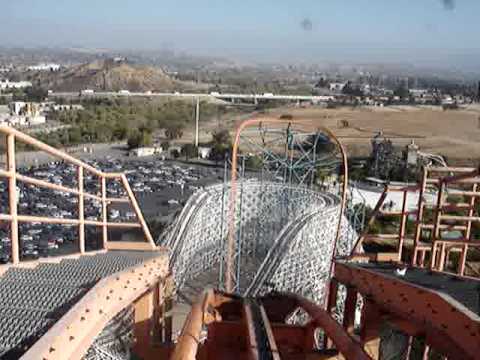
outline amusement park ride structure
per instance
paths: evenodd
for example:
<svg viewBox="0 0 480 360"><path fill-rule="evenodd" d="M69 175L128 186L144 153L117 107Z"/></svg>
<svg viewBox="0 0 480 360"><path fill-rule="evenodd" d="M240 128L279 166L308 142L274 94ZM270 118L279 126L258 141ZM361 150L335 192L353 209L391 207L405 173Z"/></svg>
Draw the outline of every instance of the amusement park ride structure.
<svg viewBox="0 0 480 360"><path fill-rule="evenodd" d="M249 120L239 126L233 150L231 183L196 193L184 209L160 246L155 244L125 175L105 173L11 128L0 126L0 132L6 135L7 167L0 174L8 179L9 213L0 215L0 219L9 223L13 264L2 266L0 280L0 346L2 358L46 359L127 359L131 354L146 359L379 359L383 342L382 328L386 324L400 331L405 339L397 353L408 359L419 349L424 360L434 355L450 359L476 359L480 351L479 280L465 276L466 264L480 242L474 237L473 224L479 222L478 206L480 175L479 169L426 167L420 185L409 187L386 187L365 230L354 246L345 245L348 168L344 148L328 129L307 130L293 121ZM18 228L19 221L78 225L78 253L68 257L43 259L31 262L21 261ZM68 188L18 174L15 162L15 139L78 167L77 188ZM17 213L17 181L78 195L78 219L65 219L33 216ZM179 335L174 334L172 309L175 291L190 272L199 274L208 270L208 266L222 266L223 291L206 289L193 304ZM282 135L283 149L267 151L264 145L251 153L263 159L264 168L283 181L275 183L271 177L264 184L237 178L239 149L246 153L244 130L253 127L261 130L258 138L265 145L270 136ZM329 169L341 169L342 181L337 194L319 192L309 188L316 169L323 164ZM239 286L239 273L250 270L238 266L240 257L252 257L251 252L241 252L244 247L263 252L259 271L249 285ZM115 202L129 203L137 213L137 223L108 222L108 205ZM120 242L109 238L108 228L141 228L143 242ZM85 251L84 230L85 225L101 227L102 231L102 248L94 253ZM383 216L400 217L396 234L371 234L372 224ZM101 202L101 220L84 219L83 206L86 197ZM401 211L386 211L382 204L391 190L404 194ZM83 190L83 171L92 172L100 181L100 194L90 194ZM317 157L316 143L327 136L335 146L335 156ZM127 197L107 198L108 180L122 182ZM250 190L252 214L242 213L241 197ZM411 192L419 192L418 208L414 211L407 209L407 198ZM263 272L278 282L274 292L267 292ZM436 194L435 203L426 203L425 192ZM267 221L270 227L256 228L257 218ZM266 237L268 228L279 232L274 236ZM388 249L374 252L372 243ZM460 231L461 237L450 238L451 231ZM239 242L241 231L245 231L244 243Z"/></svg>
<svg viewBox="0 0 480 360"><path fill-rule="evenodd" d="M244 122L238 127L235 137L232 155L230 203L228 242L225 275L225 287L227 292L233 292L237 288L234 284L235 274L233 261L237 258L235 250L236 243L235 238L235 216L237 193L237 160L241 143L245 142L256 147L256 153L260 152L262 159L262 169L273 167L276 175L279 170L283 172L283 182L300 186L306 181L312 186L317 170L327 168L331 172L337 169L339 160L331 152L321 156L317 153L318 142L327 135L334 141L340 154L344 179L341 191L341 198L332 253L329 257L333 259L339 239L341 235L342 221L347 198L347 188L348 168L346 152L341 143L328 128L319 128L310 133L305 131L305 124L300 131L293 128L295 124L290 120L266 119L252 119ZM269 125L272 133L284 141L284 157L280 158L274 153L275 148L271 140L267 145L266 134L268 133ZM257 127L261 135L262 146L255 146L255 142L246 136L245 131L250 127ZM285 130L280 130L283 124ZM333 270L333 261L331 268Z"/></svg>

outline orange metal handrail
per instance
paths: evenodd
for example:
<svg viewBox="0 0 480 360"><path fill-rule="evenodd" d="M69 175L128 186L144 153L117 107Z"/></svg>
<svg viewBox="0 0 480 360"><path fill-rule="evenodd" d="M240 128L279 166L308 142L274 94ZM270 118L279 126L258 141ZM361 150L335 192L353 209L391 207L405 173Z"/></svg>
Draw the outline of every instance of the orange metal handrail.
<svg viewBox="0 0 480 360"><path fill-rule="evenodd" d="M20 260L20 255L18 229L18 222L35 222L78 225L79 235L79 253L85 253L85 225L102 227L102 248L107 249L109 227L134 228L142 228L146 240L153 249L155 245L154 241L126 177L124 173L106 173L99 170L90 165L8 126L0 126L0 133L6 134L6 145L7 169L0 171L0 176L8 179L9 214L0 214L0 220L10 222L11 253L12 263L17 264ZM43 180L34 178L17 173L17 168L15 160L15 144L16 140L31 146L77 167L78 188L72 188L56 184ZM17 182L21 182L67 193L78 195L78 219L66 218L43 217L18 214ZM108 216L107 205L112 202L125 203L130 203L136 214L138 223L120 222L116 223L108 222ZM102 208L101 221L84 220L84 202L85 198L91 199L101 202ZM100 178L101 196L84 191L84 169ZM119 179L128 195L123 198L107 198L107 179Z"/></svg>
<svg viewBox="0 0 480 360"><path fill-rule="evenodd" d="M419 191L416 213L416 226L413 236L413 255L411 261L412 266L424 266L426 252L431 252L430 269L443 271L448 255L448 246L461 247L461 254L457 272L459 276L464 276L466 257L469 246L480 247L480 242L471 238L472 223L480 222L480 216L475 216L475 204L480 195L478 188L480 181L480 168L424 167L421 184L404 187L392 187L387 184L373 212L372 216L363 232L359 237L349 257L350 259L363 257L359 252L359 247L369 234L371 226L378 216L385 213L380 210L389 192L403 192L402 211L390 213L390 214L402 216L398 233L394 238L398 240L398 252L397 261L401 261L403 244L406 230L405 226L407 218L412 212L406 209L406 197L409 192ZM448 194L446 185L467 185L472 187L470 191L457 189L451 194L470 197L469 202L457 203L447 202L444 196ZM464 237L456 240L442 238L441 233L445 229L464 231ZM438 191L434 203L428 204L424 197L428 185ZM431 231L431 241L427 244L421 242L422 230ZM434 221L424 222L424 211L426 207L434 213ZM466 225L450 224L443 224L441 220L466 222ZM456 210L467 211L469 213L460 215L456 214L448 215L447 212ZM384 237L390 234L375 234L375 238ZM430 177L433 173L437 176Z"/></svg>

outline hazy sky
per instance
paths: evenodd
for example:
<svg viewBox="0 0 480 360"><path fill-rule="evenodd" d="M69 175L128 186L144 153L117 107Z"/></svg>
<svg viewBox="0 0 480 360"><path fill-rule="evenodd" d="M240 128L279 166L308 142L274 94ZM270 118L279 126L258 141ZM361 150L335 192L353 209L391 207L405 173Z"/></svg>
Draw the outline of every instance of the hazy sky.
<svg viewBox="0 0 480 360"><path fill-rule="evenodd" d="M480 1L476 0L297 0L180 0L174 1L144 0L3 0L0 13L0 45L37 46L80 46L89 47L159 49L164 48L206 55L239 56L243 59L278 61L319 61L328 60L417 62L421 64L432 62L461 66L476 64L480 54L479 29Z"/></svg>

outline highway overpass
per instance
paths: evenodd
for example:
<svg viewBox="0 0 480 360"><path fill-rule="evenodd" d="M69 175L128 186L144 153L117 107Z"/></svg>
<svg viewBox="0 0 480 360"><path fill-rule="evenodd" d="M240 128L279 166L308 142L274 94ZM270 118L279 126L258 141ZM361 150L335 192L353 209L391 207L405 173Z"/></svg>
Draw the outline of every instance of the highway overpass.
<svg viewBox="0 0 480 360"><path fill-rule="evenodd" d="M335 99L335 96L299 95L256 94L247 94L225 93L187 93L175 92L171 93L163 92L138 92L120 91L118 92L94 92L90 93L80 92L53 92L49 93L49 96L54 97L123 97L146 97L150 98L155 97L172 97L203 98L215 98L225 100L250 100L254 101L261 100L273 100L296 101L327 102Z"/></svg>

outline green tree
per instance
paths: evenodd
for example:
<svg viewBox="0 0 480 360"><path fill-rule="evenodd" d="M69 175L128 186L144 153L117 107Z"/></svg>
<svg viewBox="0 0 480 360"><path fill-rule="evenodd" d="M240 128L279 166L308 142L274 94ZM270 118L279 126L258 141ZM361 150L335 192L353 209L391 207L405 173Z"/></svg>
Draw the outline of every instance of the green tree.
<svg viewBox="0 0 480 360"><path fill-rule="evenodd" d="M184 125L181 123L170 123L169 125L165 127L165 135L168 139L172 140L181 138L183 135L183 131Z"/></svg>
<svg viewBox="0 0 480 360"><path fill-rule="evenodd" d="M131 131L128 137L127 142L128 148L131 149L137 148L140 146L141 140L142 135L138 129L133 129L135 130Z"/></svg>
<svg viewBox="0 0 480 360"><path fill-rule="evenodd" d="M81 143L82 141L82 134L80 128L77 127L73 127L68 130L68 136L70 143L75 144Z"/></svg>
<svg viewBox="0 0 480 360"><path fill-rule="evenodd" d="M210 154L211 159L217 162L225 159L226 155L232 151L232 140L228 130L224 129L219 129L221 130L215 131L212 135L212 150Z"/></svg>
<svg viewBox="0 0 480 360"><path fill-rule="evenodd" d="M343 88L342 91L342 93L346 95L357 96L362 96L364 95L362 91L358 86L354 86L351 82L347 82Z"/></svg>
<svg viewBox="0 0 480 360"><path fill-rule="evenodd" d="M47 90L43 89L44 88L37 87L33 86L35 87L29 87L25 89L25 99L26 101L39 102L44 101L46 97L47 98L48 94Z"/></svg>
<svg viewBox="0 0 480 360"><path fill-rule="evenodd" d="M127 140L127 144L129 149L137 148L139 147L150 146L152 143L152 138L151 133L144 129L143 131L142 131L138 129L134 129L130 134Z"/></svg>
<svg viewBox="0 0 480 360"><path fill-rule="evenodd" d="M198 149L195 145L188 143L183 145L181 151L184 156L185 156L185 160L187 161L191 158L197 157L198 155Z"/></svg>
<svg viewBox="0 0 480 360"><path fill-rule="evenodd" d="M409 98L410 94L410 93L407 87L403 85L399 85L394 91L394 96L398 96L402 99L406 99Z"/></svg>
<svg viewBox="0 0 480 360"><path fill-rule="evenodd" d="M248 169L250 169L257 170L262 168L263 161L259 156L253 155L255 156L250 156L246 159L245 163L245 167Z"/></svg>
<svg viewBox="0 0 480 360"><path fill-rule="evenodd" d="M172 152L172 156L176 159L180 156L180 154L178 150L174 149Z"/></svg>
<svg viewBox="0 0 480 360"><path fill-rule="evenodd" d="M126 122L123 122L119 120L115 124L113 134L116 140L123 140L127 138L128 134L128 128Z"/></svg>
<svg viewBox="0 0 480 360"><path fill-rule="evenodd" d="M225 129L219 129L221 130L215 131L212 135L212 140L213 144L232 145L232 140L229 132Z"/></svg>
<svg viewBox="0 0 480 360"><path fill-rule="evenodd" d="M167 152L170 147L170 142L168 141L164 141L161 143L161 147L163 151Z"/></svg>

